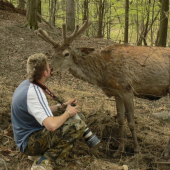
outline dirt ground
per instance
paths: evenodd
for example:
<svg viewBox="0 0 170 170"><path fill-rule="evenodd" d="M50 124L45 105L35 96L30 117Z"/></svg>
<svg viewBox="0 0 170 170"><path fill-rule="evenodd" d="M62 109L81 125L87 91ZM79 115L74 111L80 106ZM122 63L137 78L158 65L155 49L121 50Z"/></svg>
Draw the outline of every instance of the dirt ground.
<svg viewBox="0 0 170 170"><path fill-rule="evenodd" d="M132 137L126 124L126 130L125 134L126 144L126 152L121 155L121 156L114 158L113 155L117 149L118 143L118 124L116 118L116 111L114 98L107 98L98 88L80 80L76 79L69 74L68 73L64 75L54 72L54 76L50 79L46 85L62 100L65 101L77 95L80 107L80 111L85 115L85 121L90 129L98 136L101 141L97 146L91 149L86 144L83 139L77 143L76 147L70 153L69 159L60 167L56 169L75 170L118 170L123 165L127 165L130 170L170 170L169 158L163 159L161 155L168 140L170 135L170 128L169 123L161 120L152 116L153 112L170 111L169 98L165 97L157 101L149 101L135 98L135 117L137 136L140 148L140 153L136 155L133 154L133 148ZM29 56L35 53L44 53L50 56L52 50L50 46L37 37L32 30L24 27L25 16L18 13L10 12L6 10L0 10L0 170L27 170L31 168L33 161L29 160L28 157L18 151L14 141L10 119L10 111L12 96L14 91L21 81L23 81L26 77L26 61ZM73 45L100 48L112 43L111 41L99 39L90 39L84 36L83 35L80 39L75 41ZM61 30L59 27L57 32L55 34L56 40L61 40ZM48 29L46 25L42 23L38 25L46 30ZM50 105L56 103L48 97Z"/></svg>

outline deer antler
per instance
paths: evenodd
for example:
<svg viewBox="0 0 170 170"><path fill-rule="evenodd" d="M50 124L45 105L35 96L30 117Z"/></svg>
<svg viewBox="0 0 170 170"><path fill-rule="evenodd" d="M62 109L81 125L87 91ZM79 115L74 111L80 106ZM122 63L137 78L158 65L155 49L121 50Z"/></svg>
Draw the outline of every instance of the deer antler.
<svg viewBox="0 0 170 170"><path fill-rule="evenodd" d="M35 32L36 34L44 40L55 47L58 47L59 45L60 44L56 42L51 38L50 37L47 32L43 30L40 28L36 31Z"/></svg>
<svg viewBox="0 0 170 170"><path fill-rule="evenodd" d="M76 38L81 34L89 27L92 22L88 20L86 21L85 21L83 25L79 28L79 25L77 25L73 33L69 36L65 35L67 34L66 28L66 24L63 24L63 31L62 29L63 32L62 33L64 41L63 44L65 46L69 46L74 40Z"/></svg>
<svg viewBox="0 0 170 170"><path fill-rule="evenodd" d="M62 34L64 42L63 43L61 46L61 47L65 46L69 46L74 40L76 38L86 30L92 22L87 20L88 21L84 22L84 23L79 29L79 26L77 25L73 33L69 36L65 35L67 34L66 25L67 24L63 24ZM52 45L56 48L60 46L59 43L55 42L52 38L51 39L47 32L43 30L40 28L36 31L34 32L45 41Z"/></svg>

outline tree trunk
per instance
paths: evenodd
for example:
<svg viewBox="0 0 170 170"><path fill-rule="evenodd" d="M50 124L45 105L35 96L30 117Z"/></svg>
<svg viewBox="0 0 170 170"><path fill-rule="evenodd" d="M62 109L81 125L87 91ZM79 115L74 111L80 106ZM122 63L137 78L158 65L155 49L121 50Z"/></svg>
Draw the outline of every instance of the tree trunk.
<svg viewBox="0 0 170 170"><path fill-rule="evenodd" d="M66 19L67 29L70 31L74 31L75 29L75 5L74 0L67 0L67 2L66 7L67 5L66 10Z"/></svg>
<svg viewBox="0 0 170 170"><path fill-rule="evenodd" d="M98 29L97 36L98 38L102 38L103 37L102 30L103 26L103 22L104 8L105 0L103 1L104 0L100 0L99 7L99 12L98 25Z"/></svg>
<svg viewBox="0 0 170 170"><path fill-rule="evenodd" d="M88 18L88 2L89 4L88 0L84 0L84 4L83 13L83 24Z"/></svg>
<svg viewBox="0 0 170 170"><path fill-rule="evenodd" d="M37 11L41 16L41 0L37 0ZM38 16L38 21L41 22L41 18L39 17Z"/></svg>
<svg viewBox="0 0 170 170"><path fill-rule="evenodd" d="M55 18L56 10L56 6L57 0L51 0L50 12L49 23L50 25L54 27L55 26L55 22L56 16Z"/></svg>
<svg viewBox="0 0 170 170"><path fill-rule="evenodd" d="M136 29L137 27L137 41L138 43L139 30L139 17L138 4L138 0L136 2L136 9L137 15L136 13L137 17L136 20L137 24Z"/></svg>
<svg viewBox="0 0 170 170"><path fill-rule="evenodd" d="M168 21L169 5L169 0L162 0L161 4L162 3L161 11L160 22L160 24L158 37L158 41L157 46L161 46L166 47L167 35L168 25Z"/></svg>
<svg viewBox="0 0 170 170"><path fill-rule="evenodd" d="M111 23L111 17L112 9L111 0L110 1L109 6L110 4L109 10L108 14L109 12L109 16L107 18L107 39L110 39Z"/></svg>
<svg viewBox="0 0 170 170"><path fill-rule="evenodd" d="M148 29L150 16L150 8L151 0L149 0L148 5L146 5L146 9L147 15L145 26L144 24L143 29L140 35L140 37L137 43L138 47L140 45L142 45L142 41L143 41L145 46L147 46L146 38L148 33Z"/></svg>
<svg viewBox="0 0 170 170"><path fill-rule="evenodd" d="M18 8L22 10L26 9L25 8L25 0L19 0L19 3Z"/></svg>
<svg viewBox="0 0 170 170"><path fill-rule="evenodd" d="M129 0L125 0L125 27L124 40L124 44L128 43L128 36L129 22Z"/></svg>
<svg viewBox="0 0 170 170"><path fill-rule="evenodd" d="M155 13L154 8L155 10L155 0L153 0L152 11L152 24L153 22ZM154 30L151 26L151 47L154 43L153 38L154 40L153 36L154 38L153 34L154 36Z"/></svg>
<svg viewBox="0 0 170 170"><path fill-rule="evenodd" d="M34 29L34 30L38 29L37 16L37 0L27 0L27 9L26 18L26 22L25 26L31 28L29 29Z"/></svg>

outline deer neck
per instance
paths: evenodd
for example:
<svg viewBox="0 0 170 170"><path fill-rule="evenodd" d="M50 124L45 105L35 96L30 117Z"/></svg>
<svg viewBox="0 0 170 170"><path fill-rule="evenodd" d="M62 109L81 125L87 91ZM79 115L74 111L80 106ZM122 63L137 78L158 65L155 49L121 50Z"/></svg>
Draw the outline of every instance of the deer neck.
<svg viewBox="0 0 170 170"><path fill-rule="evenodd" d="M104 77L104 73L106 65L99 52L94 52L87 55L80 54L79 52L74 51L72 54L73 63L72 66L69 71L75 77L83 80L91 84L99 85L101 81L102 81Z"/></svg>

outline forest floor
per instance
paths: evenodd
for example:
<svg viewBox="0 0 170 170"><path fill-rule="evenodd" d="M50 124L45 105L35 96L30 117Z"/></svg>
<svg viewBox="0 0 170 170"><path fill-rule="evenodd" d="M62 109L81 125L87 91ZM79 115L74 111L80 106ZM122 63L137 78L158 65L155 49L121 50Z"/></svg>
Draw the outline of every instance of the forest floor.
<svg viewBox="0 0 170 170"><path fill-rule="evenodd" d="M140 148L140 153L136 155L133 154L133 143L131 134L126 123L125 127L126 151L120 156L114 158L113 155L117 149L118 143L118 124L116 119L115 98L107 98L100 89L80 80L76 79L68 73L64 75L54 72L54 76L50 78L50 79L46 85L60 98L65 101L75 96L78 98L81 112L84 114L86 123L93 133L97 135L101 141L97 146L91 149L87 145L83 139L77 143L75 148L70 152L69 159L65 161L64 166L56 169L75 170L114 170L121 169L122 165L127 165L130 170L166 170L170 169L169 159L163 159L161 155L165 147L170 135L170 126L168 122L156 118L151 114L158 112L169 112L170 110L169 97L165 97L157 101L151 101L135 98L134 102L135 106L135 119L137 135ZM29 170L33 162L25 155L19 152L14 141L10 117L12 96L15 89L26 77L26 61L29 56L36 53L44 53L50 56L52 50L50 46L34 34L34 31L24 27L25 16L6 10L0 10L0 170ZM83 36L73 43L73 46L85 46L99 48L113 43L114 42L102 39L88 38ZM61 40L61 29L57 28L58 32L55 33L56 40ZM48 30L47 26L42 23L38 25L44 29ZM53 104L56 103L48 97L49 103Z"/></svg>

